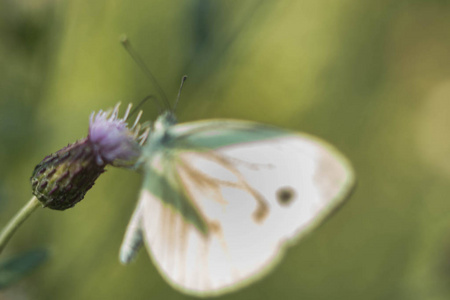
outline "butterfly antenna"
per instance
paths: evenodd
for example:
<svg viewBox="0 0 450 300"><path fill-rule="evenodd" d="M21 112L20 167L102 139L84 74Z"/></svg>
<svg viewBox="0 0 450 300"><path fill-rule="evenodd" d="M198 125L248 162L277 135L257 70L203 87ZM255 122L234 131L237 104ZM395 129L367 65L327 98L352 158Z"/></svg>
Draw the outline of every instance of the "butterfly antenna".
<svg viewBox="0 0 450 300"><path fill-rule="evenodd" d="M182 89L185 81L186 81L187 77L187 75L184 75L181 80L181 82L177 97L173 108L173 112L175 112L177 106L180 98Z"/></svg>
<svg viewBox="0 0 450 300"><path fill-rule="evenodd" d="M167 97L163 90L151 72L137 52L135 51L127 37L128 36L124 36L120 39L122 44L125 49L136 63L146 75L157 89L159 93L162 97L167 106L168 109L172 108L171 107Z"/></svg>
<svg viewBox="0 0 450 300"><path fill-rule="evenodd" d="M130 116L131 116L137 112L145 102L151 99L155 101L152 102L154 102L157 108L159 113L161 114L163 109L158 99L155 95L148 95L140 101L138 105L133 110L130 114Z"/></svg>

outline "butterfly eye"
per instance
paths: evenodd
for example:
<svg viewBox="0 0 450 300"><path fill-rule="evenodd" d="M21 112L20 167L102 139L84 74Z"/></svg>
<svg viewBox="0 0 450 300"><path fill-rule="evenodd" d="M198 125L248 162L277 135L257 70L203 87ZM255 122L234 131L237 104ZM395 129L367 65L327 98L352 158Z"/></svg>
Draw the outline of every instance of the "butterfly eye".
<svg viewBox="0 0 450 300"><path fill-rule="evenodd" d="M295 198L295 191L290 187L283 187L279 189L276 194L277 199L280 205L285 206L286 206L292 203L292 202Z"/></svg>

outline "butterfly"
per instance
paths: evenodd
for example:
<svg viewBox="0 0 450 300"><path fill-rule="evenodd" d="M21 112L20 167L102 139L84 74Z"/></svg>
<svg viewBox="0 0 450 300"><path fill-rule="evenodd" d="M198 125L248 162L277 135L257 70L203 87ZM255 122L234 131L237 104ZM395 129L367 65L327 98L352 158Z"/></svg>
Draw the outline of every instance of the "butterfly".
<svg viewBox="0 0 450 300"><path fill-rule="evenodd" d="M287 247L305 236L325 220L349 195L356 180L351 164L341 153L328 143L312 136L253 122L233 120L209 120L178 124L173 111L166 111L157 118L142 149L138 164L143 171L143 183L138 202L125 234L120 253L120 261L126 265L133 259L141 245L145 244L154 263L162 275L174 288L188 294L199 296L220 295L248 285L266 274L279 261Z"/></svg>

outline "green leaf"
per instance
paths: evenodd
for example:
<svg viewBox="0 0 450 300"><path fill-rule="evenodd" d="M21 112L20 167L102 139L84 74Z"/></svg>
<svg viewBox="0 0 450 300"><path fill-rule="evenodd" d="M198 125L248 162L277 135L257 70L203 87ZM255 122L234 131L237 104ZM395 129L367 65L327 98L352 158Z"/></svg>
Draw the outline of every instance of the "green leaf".
<svg viewBox="0 0 450 300"><path fill-rule="evenodd" d="M26 275L31 271L45 262L48 258L48 251L45 249L35 249L19 255L17 255L7 260L0 263L0 290L5 288L11 285Z"/></svg>

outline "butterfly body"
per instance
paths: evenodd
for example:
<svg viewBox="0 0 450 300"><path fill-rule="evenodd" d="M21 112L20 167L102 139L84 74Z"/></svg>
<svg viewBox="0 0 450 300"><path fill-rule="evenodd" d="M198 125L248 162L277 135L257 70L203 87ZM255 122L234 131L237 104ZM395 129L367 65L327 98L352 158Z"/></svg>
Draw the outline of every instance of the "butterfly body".
<svg viewBox="0 0 450 300"><path fill-rule="evenodd" d="M340 153L327 143L313 137L257 123L232 120L214 120L177 124L174 116L169 111L158 118L145 145L138 164L145 174L140 199L129 226L121 250L121 261L127 264L133 257L140 244L144 241L155 264L163 275L175 288L194 295L218 295L241 287L258 279L275 265L288 245L316 227L346 198L354 183L354 176L350 164Z"/></svg>

